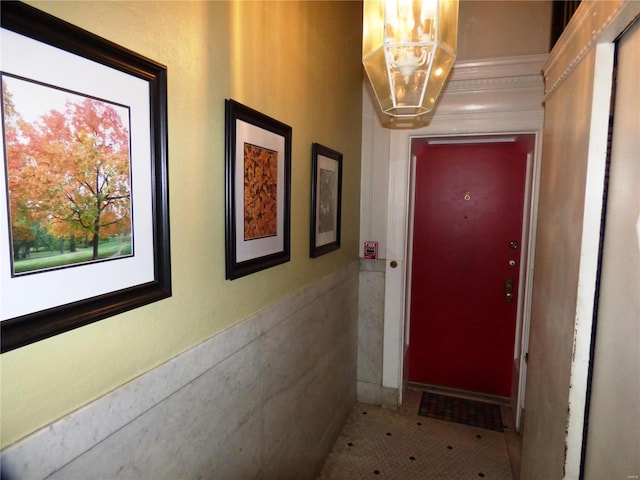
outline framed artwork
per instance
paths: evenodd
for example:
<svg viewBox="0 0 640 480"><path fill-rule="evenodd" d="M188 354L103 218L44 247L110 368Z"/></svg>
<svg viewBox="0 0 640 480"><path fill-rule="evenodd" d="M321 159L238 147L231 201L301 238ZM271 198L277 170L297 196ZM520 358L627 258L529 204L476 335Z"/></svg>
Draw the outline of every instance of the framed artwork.
<svg viewBox="0 0 640 480"><path fill-rule="evenodd" d="M320 256L340 248L341 216L342 156L343 154L315 142L312 146L312 168L311 201L310 257L314 258Z"/></svg>
<svg viewBox="0 0 640 480"><path fill-rule="evenodd" d="M231 280L290 261L290 197L292 128L287 125L228 98L225 102L225 209L226 279Z"/></svg>
<svg viewBox="0 0 640 480"><path fill-rule="evenodd" d="M0 81L2 88L0 186L0 313L1 347L4 352L170 296L171 292L167 155L166 67L25 4L1 1L0 60Z"/></svg>

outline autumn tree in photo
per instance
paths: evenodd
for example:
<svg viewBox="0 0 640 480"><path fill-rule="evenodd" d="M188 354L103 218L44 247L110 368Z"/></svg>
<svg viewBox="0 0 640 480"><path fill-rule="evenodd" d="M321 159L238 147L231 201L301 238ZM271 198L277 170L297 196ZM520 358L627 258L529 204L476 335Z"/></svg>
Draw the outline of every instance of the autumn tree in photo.
<svg viewBox="0 0 640 480"><path fill-rule="evenodd" d="M18 260L21 249L27 256L29 247L35 239L35 235L32 231L32 225L37 222L32 203L25 188L26 182L20 181L24 170L29 165L30 161L26 150L25 141L28 137L31 130L30 125L24 122L15 107L11 93L7 90L6 83L2 82L2 89L3 97L5 142L7 154L7 160L8 182L11 196L9 205L10 209L13 254L14 260Z"/></svg>
<svg viewBox="0 0 640 480"><path fill-rule="evenodd" d="M81 236L88 233L92 238L93 259L98 259L98 243L101 236L118 233L128 233L130 229L129 158L128 132L122 125L120 118L113 108L102 102L86 98L82 103L68 103L65 113L53 111L43 117L43 124L38 136L31 141L31 156L36 159L34 178L40 179L31 188L40 200L40 209L53 220L53 229L60 235Z"/></svg>
<svg viewBox="0 0 640 480"><path fill-rule="evenodd" d="M129 132L115 108L108 103L86 97L79 101L67 101L63 112L53 109L41 116L37 122L28 123L20 119L19 110L11 101L11 94L3 85L6 147L8 171L8 180L13 242L20 241L23 227L37 222L46 226L48 233L60 239L69 238L74 245L76 239L89 237L93 251L92 259L98 259L100 239L109 235L130 233L131 228ZM38 228L31 228L31 232L34 236Z"/></svg>

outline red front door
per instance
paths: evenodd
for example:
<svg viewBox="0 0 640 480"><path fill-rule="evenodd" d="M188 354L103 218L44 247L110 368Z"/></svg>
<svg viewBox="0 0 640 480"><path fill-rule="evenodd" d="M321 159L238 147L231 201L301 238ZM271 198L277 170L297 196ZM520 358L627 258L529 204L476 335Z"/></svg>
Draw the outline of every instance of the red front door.
<svg viewBox="0 0 640 480"><path fill-rule="evenodd" d="M416 155L415 195L409 352L409 381L504 396L510 396L517 309L517 296L527 155L527 146L522 143L458 144L429 145L425 139L414 151Z"/></svg>

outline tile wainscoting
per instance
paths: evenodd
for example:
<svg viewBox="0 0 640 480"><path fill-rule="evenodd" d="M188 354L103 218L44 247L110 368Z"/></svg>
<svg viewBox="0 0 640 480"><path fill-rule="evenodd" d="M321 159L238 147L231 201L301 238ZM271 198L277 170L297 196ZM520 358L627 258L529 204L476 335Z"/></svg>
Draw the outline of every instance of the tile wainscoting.
<svg viewBox="0 0 640 480"><path fill-rule="evenodd" d="M248 479L312 479L318 474L356 400L356 375L358 303L358 262L352 262L322 279L305 287L94 402L6 448L2 453L2 478L10 480L21 478L35 479L146 478L162 479L185 478Z"/></svg>

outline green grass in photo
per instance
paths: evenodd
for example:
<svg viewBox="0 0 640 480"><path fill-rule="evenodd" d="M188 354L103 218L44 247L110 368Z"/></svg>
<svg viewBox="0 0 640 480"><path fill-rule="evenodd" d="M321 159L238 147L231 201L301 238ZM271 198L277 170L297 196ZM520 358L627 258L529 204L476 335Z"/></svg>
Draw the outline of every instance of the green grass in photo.
<svg viewBox="0 0 640 480"><path fill-rule="evenodd" d="M58 252L31 252L30 258L14 261L14 273L17 274L68 266L92 261L92 247L82 248L78 247L75 252L66 252L61 254ZM99 243L98 250L98 259L104 259L114 257L121 257L131 255L132 249L131 239L128 235L127 237L115 237Z"/></svg>

